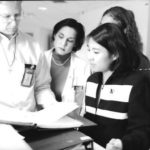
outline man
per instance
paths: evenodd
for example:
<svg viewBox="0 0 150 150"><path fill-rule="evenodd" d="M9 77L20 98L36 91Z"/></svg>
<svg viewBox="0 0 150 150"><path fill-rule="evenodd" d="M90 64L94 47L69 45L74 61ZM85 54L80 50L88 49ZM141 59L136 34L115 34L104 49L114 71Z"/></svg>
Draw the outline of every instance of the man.
<svg viewBox="0 0 150 150"><path fill-rule="evenodd" d="M50 89L50 82L51 78L50 78L44 56L37 43L29 36L19 31L18 28L21 16L21 1L1 1L0 4L0 71L0 110L8 113L17 110L26 112L27 111L35 111L37 107L35 106L39 105L43 108L49 107L53 103L55 103L55 99L54 95Z"/></svg>
<svg viewBox="0 0 150 150"><path fill-rule="evenodd" d="M5 106L12 108L16 108L20 110L35 111L36 107L36 103L43 106L44 108L47 107L56 100L50 88L50 77L47 71L47 64L45 63L45 59L43 54L36 42L29 36L24 34L18 30L18 26L20 21L21 13L21 1L1 1L0 4L0 66L1 70L0 77L0 92L1 90L0 99L0 106Z"/></svg>

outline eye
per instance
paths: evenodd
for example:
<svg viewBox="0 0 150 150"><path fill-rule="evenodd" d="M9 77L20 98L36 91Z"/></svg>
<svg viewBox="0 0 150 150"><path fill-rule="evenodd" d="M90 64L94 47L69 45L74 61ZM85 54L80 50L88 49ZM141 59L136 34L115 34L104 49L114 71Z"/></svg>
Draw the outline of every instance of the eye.
<svg viewBox="0 0 150 150"><path fill-rule="evenodd" d="M12 16L9 15L5 15L4 18L8 19Z"/></svg>
<svg viewBox="0 0 150 150"><path fill-rule="evenodd" d="M20 19L21 15L22 14L15 14L15 18L18 19Z"/></svg>
<svg viewBox="0 0 150 150"><path fill-rule="evenodd" d="M60 34L57 36L61 39L64 37L63 34Z"/></svg>
<svg viewBox="0 0 150 150"><path fill-rule="evenodd" d="M95 54L99 54L101 52L97 51L94 51Z"/></svg>
<svg viewBox="0 0 150 150"><path fill-rule="evenodd" d="M8 19L12 16L8 15L2 15L0 16L4 19Z"/></svg>
<svg viewBox="0 0 150 150"><path fill-rule="evenodd" d="M68 39L67 41L71 43L74 43L75 40L73 39Z"/></svg>
<svg viewBox="0 0 150 150"><path fill-rule="evenodd" d="M93 48L92 50L94 54L100 54L101 52L101 50L96 48Z"/></svg>

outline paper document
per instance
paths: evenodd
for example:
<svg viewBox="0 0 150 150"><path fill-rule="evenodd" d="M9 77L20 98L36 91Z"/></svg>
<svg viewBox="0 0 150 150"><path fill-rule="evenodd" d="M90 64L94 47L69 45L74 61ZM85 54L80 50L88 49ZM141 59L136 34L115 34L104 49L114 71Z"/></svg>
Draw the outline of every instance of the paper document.
<svg viewBox="0 0 150 150"><path fill-rule="evenodd" d="M43 124L50 123L56 121L64 116L68 114L77 108L78 108L77 104L75 103L62 102L58 102L47 109L44 109L35 113L33 113L33 118L35 123L36 122L39 126L39 124Z"/></svg>
<svg viewBox="0 0 150 150"><path fill-rule="evenodd" d="M62 102L58 102L50 106L49 108L45 109L35 112L30 112L18 111L14 111L8 112L8 109L6 113L6 111L0 112L0 123L16 124L17 125L31 126L35 125L39 127L43 127L47 128L50 127L53 122L55 122L68 114L77 108L78 108L78 105L75 103Z"/></svg>
<svg viewBox="0 0 150 150"><path fill-rule="evenodd" d="M60 119L54 122L45 124L39 124L38 126L41 128L46 128L55 129L59 129L74 128L80 127L84 124L82 122L72 118L68 116L65 116Z"/></svg>

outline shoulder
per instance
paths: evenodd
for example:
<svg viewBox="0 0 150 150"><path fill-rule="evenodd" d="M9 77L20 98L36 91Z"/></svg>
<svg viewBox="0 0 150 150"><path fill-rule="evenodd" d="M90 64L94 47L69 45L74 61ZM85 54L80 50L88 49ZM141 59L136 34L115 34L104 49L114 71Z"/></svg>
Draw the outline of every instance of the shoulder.
<svg viewBox="0 0 150 150"><path fill-rule="evenodd" d="M52 54L53 49L48 49L50 50L45 50L44 53L46 57L50 57Z"/></svg>
<svg viewBox="0 0 150 150"><path fill-rule="evenodd" d="M26 33L24 33L20 31L18 33L19 40L20 39L24 41L27 41L36 42L34 38L30 35Z"/></svg>
<svg viewBox="0 0 150 150"><path fill-rule="evenodd" d="M39 66L43 64L45 65L47 62L48 61L46 56L45 53L45 52L37 41L31 36L25 33L21 32L19 32L18 37L18 42L17 40L18 46L19 48L19 45L22 53L25 58L27 62L31 56L31 59L34 59L31 61L36 61L36 64L37 62Z"/></svg>
<svg viewBox="0 0 150 150"><path fill-rule="evenodd" d="M102 74L100 72L96 72L98 73L95 73L89 76L87 80L87 82L94 82L95 83L100 82L101 78L102 78Z"/></svg>
<svg viewBox="0 0 150 150"><path fill-rule="evenodd" d="M22 48L31 50L37 52L35 53L43 52L38 42L31 36L27 34L20 31L19 30L17 38L17 42L22 46Z"/></svg>
<svg viewBox="0 0 150 150"><path fill-rule="evenodd" d="M124 82L126 82L126 84L132 84L134 86L141 86L147 84L149 84L150 86L150 77L149 79L148 74L145 73L145 71L136 70L138 71L134 71L130 73L125 77Z"/></svg>
<svg viewBox="0 0 150 150"><path fill-rule="evenodd" d="M140 56L140 62L139 69L146 69L150 68L150 62L148 58L149 57L147 57L143 54L141 55Z"/></svg>

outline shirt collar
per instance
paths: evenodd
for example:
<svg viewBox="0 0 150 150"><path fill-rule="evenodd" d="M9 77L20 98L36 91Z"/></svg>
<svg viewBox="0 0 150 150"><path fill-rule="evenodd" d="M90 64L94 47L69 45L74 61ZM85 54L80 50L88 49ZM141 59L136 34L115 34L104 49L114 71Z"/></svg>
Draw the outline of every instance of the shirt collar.
<svg viewBox="0 0 150 150"><path fill-rule="evenodd" d="M12 40L17 37L19 33L17 32L10 38L12 39L8 39L4 34L0 33L0 41L7 40L11 41Z"/></svg>

